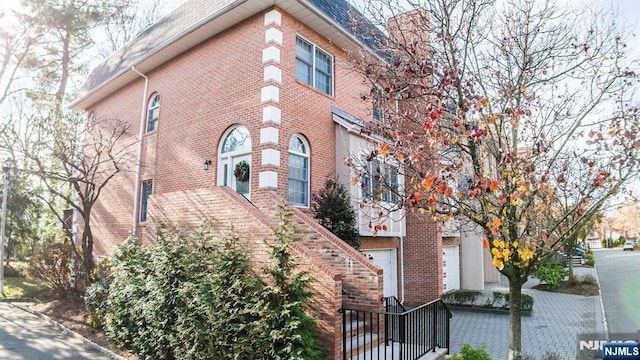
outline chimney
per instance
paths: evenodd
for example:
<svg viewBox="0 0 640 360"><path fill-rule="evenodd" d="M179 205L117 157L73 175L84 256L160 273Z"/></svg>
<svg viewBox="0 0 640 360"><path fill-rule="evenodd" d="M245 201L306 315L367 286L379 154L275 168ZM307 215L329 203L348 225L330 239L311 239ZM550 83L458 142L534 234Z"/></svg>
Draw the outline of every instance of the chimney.
<svg viewBox="0 0 640 360"><path fill-rule="evenodd" d="M404 13L389 19L387 23L390 35L401 45L408 47L415 46L417 53L427 54L429 49L429 40L430 36L429 27L429 14L425 9L419 8Z"/></svg>

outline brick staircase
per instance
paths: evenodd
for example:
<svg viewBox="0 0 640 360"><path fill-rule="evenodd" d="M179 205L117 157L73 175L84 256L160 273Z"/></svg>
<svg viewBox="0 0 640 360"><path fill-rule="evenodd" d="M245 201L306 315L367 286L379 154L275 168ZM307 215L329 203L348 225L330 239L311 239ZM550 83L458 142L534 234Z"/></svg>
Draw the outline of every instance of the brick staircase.
<svg viewBox="0 0 640 360"><path fill-rule="evenodd" d="M381 310L382 284L382 270L374 266L360 253L329 232L312 218L296 208L288 207L293 215L291 220L299 240L291 244L291 248L300 270L307 271L314 280L312 283L314 294L309 307L315 314L321 346L336 359L342 358L343 324L339 310L345 307L372 311ZM273 231L278 228L280 221L280 204L284 202L274 194L269 194L260 201L253 203L225 186L199 189L154 195L150 197L148 223L147 232L147 239L153 241L156 226L185 225L195 227L205 222L211 223L222 230L238 234L252 249L252 257L257 266L269 260L269 249L265 246L264 241L276 241ZM359 344L359 339L349 339L350 343ZM354 328L361 325L356 322Z"/></svg>
<svg viewBox="0 0 640 360"><path fill-rule="evenodd" d="M343 295L343 307L371 310L381 310L382 306L381 302L383 285L382 270L373 265L366 257L323 227L313 218L297 208L288 207L293 216L291 220L300 238L299 243L320 259L327 263L341 275ZM271 206L261 209L272 218L278 218L278 207ZM273 194L272 199L274 204L282 201Z"/></svg>

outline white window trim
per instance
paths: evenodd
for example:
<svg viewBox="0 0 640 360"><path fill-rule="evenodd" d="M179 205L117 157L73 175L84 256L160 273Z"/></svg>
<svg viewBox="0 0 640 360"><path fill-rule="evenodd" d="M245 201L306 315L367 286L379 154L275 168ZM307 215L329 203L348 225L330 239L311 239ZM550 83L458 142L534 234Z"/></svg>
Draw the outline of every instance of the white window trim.
<svg viewBox="0 0 640 360"><path fill-rule="evenodd" d="M153 179L146 179L148 180L144 180L141 182L140 191L140 200L139 209L138 220L140 224L146 224L148 220L149 200L149 196L153 195L154 189L154 183ZM150 183L151 185L151 190L145 200L143 196L145 183ZM145 215L145 218L146 219L142 220L142 208L143 203L146 199Z"/></svg>
<svg viewBox="0 0 640 360"><path fill-rule="evenodd" d="M395 160L386 159L379 156L374 159L380 163L380 164L392 166L397 169L397 183L398 191L404 189L404 175L401 169L402 164ZM357 186L359 198L362 199L366 198L370 199L365 193L362 186ZM381 195L381 199L375 199L373 200L383 204L394 204L394 203L383 200ZM370 154L363 151L362 151L359 156L358 160L359 162L364 156L365 158ZM370 162L366 162L367 168L370 164ZM369 180L373 183L373 177ZM399 199L398 200L402 199L402 197L398 195ZM370 173L365 175L371 175Z"/></svg>
<svg viewBox="0 0 640 360"><path fill-rule="evenodd" d="M301 153L296 151L292 151L288 146L287 151L287 155L291 154L306 157L308 169L307 168L306 191L306 196L307 204L301 204L291 203L291 205L301 208L310 208L311 200L310 188L311 174L311 150L309 144L307 140L303 135L299 134L295 134L290 138L289 142L295 137L299 138L307 149L307 153ZM287 167L287 193L288 195L289 170Z"/></svg>
<svg viewBox="0 0 640 360"><path fill-rule="evenodd" d="M162 100L162 99L159 92L155 92L148 98L146 117L146 122L145 133L151 133L155 131L157 131L158 127L159 119L159 113ZM150 110L157 108L155 107L152 108L152 104L157 96L159 98L159 102L157 106L158 112L158 117L155 121L154 128L151 130L149 130Z"/></svg>
<svg viewBox="0 0 640 360"><path fill-rule="evenodd" d="M334 57L332 54L300 34L296 34L296 40L298 37L313 46L312 59L311 84L308 85L316 89L329 96L334 97L335 91L335 62ZM331 62L331 92L329 93L325 92L323 89L319 89L315 84L316 76L316 48L326 54L330 58ZM301 80L296 77L296 79L303 82L307 85L306 81ZM297 53L297 43L295 49ZM297 59L297 54L295 58Z"/></svg>
<svg viewBox="0 0 640 360"><path fill-rule="evenodd" d="M232 186L228 181L233 176L232 159L236 157L247 156L251 157L253 150L253 144L248 127L244 125L236 123L228 128L224 133L218 146L216 170L217 172L217 186ZM223 153L222 152L225 141L232 131L240 127L244 128L249 134L250 148L247 150L236 150ZM225 174L223 170L226 163L229 178L225 177ZM249 191L246 195L251 196L251 187L249 184ZM250 169L250 180L253 175L253 169Z"/></svg>

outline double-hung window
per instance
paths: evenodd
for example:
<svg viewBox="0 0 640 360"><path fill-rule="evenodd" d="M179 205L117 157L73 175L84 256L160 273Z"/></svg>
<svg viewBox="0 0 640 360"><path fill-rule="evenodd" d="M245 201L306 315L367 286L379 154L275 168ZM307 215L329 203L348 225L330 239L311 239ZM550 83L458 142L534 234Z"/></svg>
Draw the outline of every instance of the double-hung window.
<svg viewBox="0 0 640 360"><path fill-rule="evenodd" d="M332 56L317 47L299 36L296 36L296 78L330 95L333 95L333 60Z"/></svg>
<svg viewBox="0 0 640 360"><path fill-rule="evenodd" d="M153 188L153 184L152 180L147 180L142 182L141 190L140 207L140 222L142 223L146 222L147 218L148 198L152 194Z"/></svg>
<svg viewBox="0 0 640 360"><path fill-rule="evenodd" d="M309 206L309 150L306 142L301 136L295 135L290 141L289 150L288 192L288 201L292 204L300 206Z"/></svg>
<svg viewBox="0 0 640 360"><path fill-rule="evenodd" d="M366 172L362 179L362 184L363 196L370 199L393 203L398 201L399 184L398 179L399 175L397 166L390 164L382 163L377 160L368 161Z"/></svg>
<svg viewBox="0 0 640 360"><path fill-rule="evenodd" d="M160 95L156 93L152 97L148 104L147 119L147 124L146 133L151 132L157 129L157 125L159 117L160 101Z"/></svg>

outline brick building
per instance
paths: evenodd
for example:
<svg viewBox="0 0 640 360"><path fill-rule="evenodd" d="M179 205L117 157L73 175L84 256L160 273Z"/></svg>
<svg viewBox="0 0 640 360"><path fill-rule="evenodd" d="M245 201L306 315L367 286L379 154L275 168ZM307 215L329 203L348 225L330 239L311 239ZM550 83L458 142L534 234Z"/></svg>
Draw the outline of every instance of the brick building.
<svg viewBox="0 0 640 360"><path fill-rule="evenodd" d="M158 222L196 224L207 221L238 233L251 244L258 260L265 254L263 239L269 239L278 222L278 203L289 202L302 237L293 247L298 262L316 278L314 303L325 349L339 357L342 336L339 309L345 307L380 309L382 296L397 296L403 303L415 306L438 298L442 292L442 243L439 225L398 213L387 219L387 229L374 237L368 225L374 211L356 206L363 252L356 251L317 224L308 214L311 195L323 186L326 177L335 176L349 188L355 205L368 190L349 181L353 176L342 160L373 146L359 131L364 121L373 121L371 104L359 100L361 93L368 91L359 75L351 69L348 53L372 49L372 42L350 24L350 16L359 15L343 0L190 0L106 59L92 71L73 107L86 112L88 119L121 119L135 128L137 145L131 150L137 161L132 172L122 172L106 186L92 218L96 255L108 255L132 232L151 242ZM375 186L370 178L367 186Z"/></svg>

